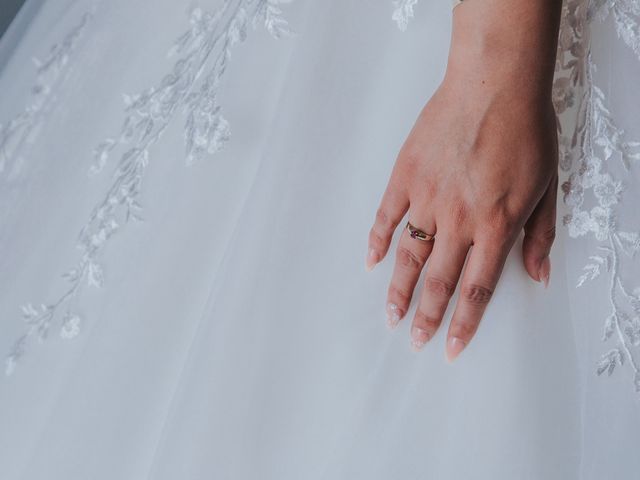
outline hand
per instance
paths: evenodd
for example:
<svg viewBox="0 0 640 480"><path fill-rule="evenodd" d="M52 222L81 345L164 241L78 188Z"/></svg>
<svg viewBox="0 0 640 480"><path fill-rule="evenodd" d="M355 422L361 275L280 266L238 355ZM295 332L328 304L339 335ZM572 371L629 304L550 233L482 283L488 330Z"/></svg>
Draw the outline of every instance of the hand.
<svg viewBox="0 0 640 480"><path fill-rule="evenodd" d="M479 13L472 10L483 2L470 1L456 8L454 19L454 34L447 73L441 85L423 109L399 154L370 233L367 267L372 268L386 256L394 232L407 213L411 224L436 237L431 243L412 238L406 228L402 233L397 249L394 271L388 292L387 311L389 325L394 328L407 312L419 277L428 259L424 282L411 328L412 346L419 350L431 339L442 322L444 313L461 277L460 295L449 327L446 350L447 358L452 361L470 342L496 286L508 253L524 227L523 259L526 270L534 280L548 283L550 271L549 252L554 239L557 184L557 138L555 114L551 99L553 68L557 30L557 17L540 15L539 38L526 40L536 42L533 46L502 36L497 37L489 19L489 27L478 25ZM516 0L532 17L529 0ZM538 18L524 17L534 24Z"/></svg>

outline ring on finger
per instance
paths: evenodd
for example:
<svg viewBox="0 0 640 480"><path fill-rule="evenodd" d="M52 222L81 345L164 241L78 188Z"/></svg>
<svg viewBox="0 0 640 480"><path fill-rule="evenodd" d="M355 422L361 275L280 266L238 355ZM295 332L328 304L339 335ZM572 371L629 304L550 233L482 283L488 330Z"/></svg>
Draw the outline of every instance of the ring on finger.
<svg viewBox="0 0 640 480"><path fill-rule="evenodd" d="M435 234L430 234L418 228L413 225L408 221L405 228L409 231L411 238L416 239L421 241L430 242L435 239Z"/></svg>

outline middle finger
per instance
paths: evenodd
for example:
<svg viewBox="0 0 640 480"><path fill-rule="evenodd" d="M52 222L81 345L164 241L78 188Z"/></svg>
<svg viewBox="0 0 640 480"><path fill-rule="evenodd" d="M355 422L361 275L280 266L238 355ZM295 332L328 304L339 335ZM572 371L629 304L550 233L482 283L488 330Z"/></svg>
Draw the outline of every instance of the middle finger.
<svg viewBox="0 0 640 480"><path fill-rule="evenodd" d="M436 236L433 250L425 276L422 294L413 322L411 330L411 343L414 350L420 350L433 336L441 323L451 297L456 289L470 245L458 236L452 235L445 231Z"/></svg>

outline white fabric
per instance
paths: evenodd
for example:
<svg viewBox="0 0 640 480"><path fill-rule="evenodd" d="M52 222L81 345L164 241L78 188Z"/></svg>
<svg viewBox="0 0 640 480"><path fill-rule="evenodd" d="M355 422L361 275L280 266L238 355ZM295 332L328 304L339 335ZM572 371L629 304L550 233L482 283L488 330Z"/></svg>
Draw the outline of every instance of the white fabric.
<svg viewBox="0 0 640 480"><path fill-rule="evenodd" d="M0 479L29 479L274 479L632 479L640 473L640 412L631 371L620 366L611 377L595 375L597 362L607 347L600 341L609 299L606 275L575 289L584 265L602 243L591 237L570 238L566 227L558 226L549 290L529 280L522 265L519 244L514 248L476 338L453 366L444 361L444 328L419 355L409 350L408 321L392 334L385 328L384 301L393 262L387 260L368 275L364 270L367 233L395 157L417 114L443 77L450 34L451 7L445 2L421 2L406 32L399 31L390 18L392 4L359 0L301 0L288 4L272 1L267 6L281 10L296 35L275 39L260 25L248 31L247 41L235 45L217 97L233 134L223 150L187 168L183 137L188 109L175 111L160 139L150 149L140 194L142 222L126 224L110 239L98 259L105 272L102 288L83 286L71 304L80 321L77 337L72 324L58 336L63 315L56 317L44 342L31 338L12 375L0 378ZM82 253L75 248L78 233L112 184L121 151L114 151L101 173L88 178L95 146L119 134L124 115L123 97L159 85L176 60L165 56L175 39L190 28L184 4L169 0L49 0L41 5L31 0L0 44L0 121L5 125L31 105L27 135L8 149L0 179L0 344L8 353L25 329L19 306L56 301L68 283L60 275L75 265ZM593 30L594 60L603 62L597 80L606 87L612 110L631 138L640 138L639 99L632 91L639 73L633 54L616 38L611 18ZM59 70L47 71L45 96L29 89L38 82L31 58L41 58L83 24ZM618 215L637 232L638 169L623 172L626 191ZM624 277L636 285L640 267L626 259ZM200 1L203 12L215 12L222 1Z"/></svg>

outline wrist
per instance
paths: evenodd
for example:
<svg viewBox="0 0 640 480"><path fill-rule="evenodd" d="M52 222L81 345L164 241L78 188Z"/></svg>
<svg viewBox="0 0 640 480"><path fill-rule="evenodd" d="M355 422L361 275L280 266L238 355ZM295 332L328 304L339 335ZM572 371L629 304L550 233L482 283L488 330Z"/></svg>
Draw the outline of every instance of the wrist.
<svg viewBox="0 0 640 480"><path fill-rule="evenodd" d="M523 95L550 97L555 65L558 32L562 2L558 0L509 0L508 4L503 0L468 0L454 10L452 38L446 75L450 81L465 83L467 87L495 88L501 90L517 89Z"/></svg>

